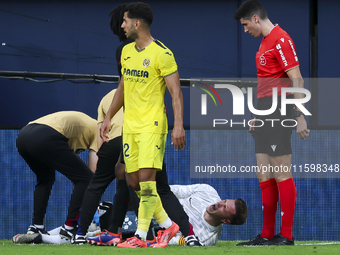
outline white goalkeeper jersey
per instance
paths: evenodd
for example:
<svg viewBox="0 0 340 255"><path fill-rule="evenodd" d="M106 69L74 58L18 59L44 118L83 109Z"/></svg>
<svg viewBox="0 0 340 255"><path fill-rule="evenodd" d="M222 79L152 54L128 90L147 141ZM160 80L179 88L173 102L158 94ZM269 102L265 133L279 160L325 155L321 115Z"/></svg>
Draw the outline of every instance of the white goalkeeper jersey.
<svg viewBox="0 0 340 255"><path fill-rule="evenodd" d="M179 200L184 210L187 214L189 218L189 221L193 227L194 234L199 238L200 243L205 246L215 245L219 239L222 230L223 224L216 227L212 226L204 220L204 215L207 206L219 202L221 199L216 190L212 186L205 184L195 184L193 185L169 185L172 191Z"/></svg>

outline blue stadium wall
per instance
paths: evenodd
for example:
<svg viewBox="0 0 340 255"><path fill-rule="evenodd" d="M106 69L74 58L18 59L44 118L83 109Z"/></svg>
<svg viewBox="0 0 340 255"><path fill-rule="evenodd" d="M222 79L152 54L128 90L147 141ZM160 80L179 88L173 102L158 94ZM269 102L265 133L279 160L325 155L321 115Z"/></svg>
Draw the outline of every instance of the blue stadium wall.
<svg viewBox="0 0 340 255"><path fill-rule="evenodd" d="M63 0L43 1L1 0L0 19L1 24L0 71L20 71L118 75L114 49L120 44L118 38L112 34L109 25L111 9L124 1L100 1L81 0L67 1ZM238 0L220 1L183 1L148 1L154 12L154 22L151 30L153 36L163 42L174 52L179 68L180 77L185 79L201 77L210 78L256 77L255 54L261 40L244 33L240 23L233 19L233 14L242 1ZM0 99L1 114L0 127L25 125L32 120L55 111L66 110L82 111L95 118L97 106L101 98L117 85L87 83L77 84L66 81L51 83L37 83L30 81L0 79L1 88ZM290 34L296 45L303 77L307 78L311 76L310 29L310 0L289 0L280 2L267 0L261 1L267 9L271 21L278 24ZM340 2L331 0L317 1L318 27L318 48L314 51L318 58L317 71L319 77L339 77L338 65L339 53L337 43L340 39L335 27L337 14L340 10ZM334 125L340 126L340 121L329 108L340 108L340 103L337 99L340 89L338 85L320 86L311 97L318 98L317 109L312 113L319 116L317 125L323 126ZM189 126L189 92L184 88L185 106L185 124ZM171 105L169 93L165 96L167 105ZM168 106L170 122L172 124L172 109Z"/></svg>
<svg viewBox="0 0 340 255"><path fill-rule="evenodd" d="M167 165L167 171L170 184L181 184L185 185L199 183L207 183L215 188L222 199L234 199L239 197L245 200L248 205L249 215L246 223L241 226L224 225L221 240L242 240L251 238L261 232L262 224L261 193L258 182L253 173L253 178L190 178L190 132L197 132L203 136L205 131L197 130L186 131L188 145L185 150L179 152L174 150L170 143L170 133L168 136L165 161ZM0 130L0 145L2 177L0 181L0 190L1 194L0 223L1 228L7 231L0 231L0 239L9 239L17 233L25 233L31 222L33 206L33 194L35 183L35 176L18 153L15 146L15 140L19 131L15 130ZM297 199L293 233L296 240L340 240L340 218L338 213L340 209L339 203L340 191L340 174L339 167L333 175L339 178L318 179L314 178L295 178L297 188ZM312 133L308 142L300 141L297 135L293 135L293 149L294 153L292 164L300 165L304 162L331 165L340 164L338 156L340 140L340 130L317 130ZM244 130L226 130L223 135L226 141L230 141L219 154L213 156L226 158L231 165L255 165L254 147L251 136ZM67 209L72 189L72 184L67 178L57 172L56 179L49 202L45 219L45 225L47 229L52 229L61 225L66 220ZM113 201L116 185L115 180L107 189L101 201ZM215 146L225 146L225 141L221 140L219 132L213 139L221 141ZM280 211L278 206L276 234L279 232L280 220ZM81 156L86 163L87 153L83 152ZM203 153L209 154L210 148L206 147ZM327 144L327 148L323 148L323 144ZM312 173L307 177L312 177ZM241 162L237 161L242 158Z"/></svg>
<svg viewBox="0 0 340 255"><path fill-rule="evenodd" d="M0 19L1 25L0 70L9 71L22 71L118 75L115 62L115 50L119 42L109 29L109 11L124 1L75 1L31 1L5 0L1 2ZM7 231L0 231L0 239L9 239L15 234L26 231L32 214L35 177L17 152L14 142L19 130L8 130L8 127L20 127L32 120L55 111L68 110L82 111L95 118L98 102L116 85L87 83L75 84L68 81L45 83L0 78L0 128L0 168L2 175L0 182L0 227ZM256 76L254 55L261 41L244 33L239 23L232 18L235 11L242 1L147 1L154 10L153 36L163 42L174 52L179 68L180 78L228 78ZM308 179L295 179L298 192L296 215L294 222L294 235L297 240L340 240L339 232L340 222L338 197L340 197L339 179ZM192 179L189 173L189 151L174 152L168 143L166 158L170 184L208 183L217 189L222 198L243 198L249 205L249 217L246 224L240 227L224 226L222 240L246 239L257 235L261 229L262 217L259 185L257 179ZM319 86L311 95L317 96L317 130L312 130L311 138L301 145L295 137L294 158L301 158L304 163L322 163L335 164L340 162L339 144L340 104L338 97L340 89L337 85ZM296 45L303 77L311 77L311 64L309 25L311 0L263 1L271 20L289 32ZM335 27L340 9L340 1L325 0L317 1L318 25L317 71L320 78L339 78L338 63L340 56L337 46L340 36ZM53 228L62 224L65 218L72 185L64 176L57 174L46 216L46 228ZM252 142L244 129L226 132L225 139L216 138L221 143L228 143L233 137L238 139L237 144L247 144L242 150L228 150L219 156L233 160L241 154L248 155L248 161L255 165ZM183 88L185 103L185 125L189 127L189 88ZM112 183L102 199L112 201L115 188ZM169 124L173 123L170 98L167 93L166 100L169 111ZM186 130L189 138L192 131ZM325 125L329 130L322 130ZM278 214L277 223L281 222ZM86 160L86 152L82 156Z"/></svg>

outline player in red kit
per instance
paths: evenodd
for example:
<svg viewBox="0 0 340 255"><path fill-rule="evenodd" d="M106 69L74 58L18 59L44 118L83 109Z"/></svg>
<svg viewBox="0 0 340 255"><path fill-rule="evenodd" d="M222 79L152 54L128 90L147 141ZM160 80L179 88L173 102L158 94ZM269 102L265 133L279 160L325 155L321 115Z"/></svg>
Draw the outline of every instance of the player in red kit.
<svg viewBox="0 0 340 255"><path fill-rule="evenodd" d="M285 119L295 119L297 134L301 139L305 140L310 132L303 114L299 108L295 108L291 105L287 105L286 115L281 114L281 88L287 87L304 88L304 82L300 72L299 63L294 43L290 36L279 26L272 23L268 18L265 8L255 0L246 0L237 10L234 16L244 26L244 30L256 38L263 36L259 49L256 54L256 61L258 81L257 97L258 101L257 110L267 110L272 107L273 99L273 88L277 90L278 100L278 106L273 113L263 116L256 116L256 120L274 119L272 120L280 120L274 123L265 121L263 127L249 127L255 141L255 152L258 166L267 166L269 171L257 173L262 194L263 226L261 234L247 242L240 243L236 245L294 245L294 239L292 233L292 227L297 193L295 184L290 171L270 171L276 169L289 169L291 164L291 129L277 123ZM280 201L282 222L279 234L275 235L275 222L277 206L279 195ZM286 97L298 99L304 98L304 93L295 93Z"/></svg>

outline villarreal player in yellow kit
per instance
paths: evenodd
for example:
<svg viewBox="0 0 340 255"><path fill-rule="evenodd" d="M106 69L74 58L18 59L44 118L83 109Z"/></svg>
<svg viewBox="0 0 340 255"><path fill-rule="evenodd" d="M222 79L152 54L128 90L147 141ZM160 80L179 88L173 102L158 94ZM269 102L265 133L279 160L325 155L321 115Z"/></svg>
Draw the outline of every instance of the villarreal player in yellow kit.
<svg viewBox="0 0 340 255"><path fill-rule="evenodd" d="M125 46L122 52L122 73L124 77L124 105L125 115L123 128L124 136L123 149L128 173L137 171L141 168L151 168L161 169L162 167L166 138L168 130L168 125L164 102L164 97L166 90L166 86L164 78L177 72L177 66L172 52L159 41L153 40L150 45L140 51L134 42Z"/></svg>
<svg viewBox="0 0 340 255"><path fill-rule="evenodd" d="M128 239L123 243L117 245L121 248L147 247L145 240L151 219L153 216L164 230L158 232L157 241L154 247L166 247L169 241L179 230L178 225L170 219L163 208L161 201L157 192L155 178L156 172L162 168L168 126L164 102L164 97L167 87L172 97L172 105L174 112L174 128L172 132L172 143L176 149L182 150L186 143L185 134L183 126L183 100L177 67L173 53L163 44L151 36L150 29L153 18L152 10L148 4L139 2L129 4L125 10L122 27L127 37L135 41L123 47L121 59L122 69L122 78L100 130L101 136L104 141L108 141L108 135L110 127L110 120L124 104L123 145L124 159L126 164L127 180L140 198L140 202L138 214L138 225L134 237Z"/></svg>

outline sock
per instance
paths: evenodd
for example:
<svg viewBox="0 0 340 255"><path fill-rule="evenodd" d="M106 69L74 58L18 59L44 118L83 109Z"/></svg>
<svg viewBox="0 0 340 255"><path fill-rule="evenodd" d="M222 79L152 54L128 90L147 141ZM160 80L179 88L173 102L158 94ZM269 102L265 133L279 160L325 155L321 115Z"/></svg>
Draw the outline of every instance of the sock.
<svg viewBox="0 0 340 255"><path fill-rule="evenodd" d="M189 229L190 227L189 231L188 236L193 235L194 235L193 228L193 227L189 222Z"/></svg>
<svg viewBox="0 0 340 255"><path fill-rule="evenodd" d="M156 208L158 195L157 193L156 186L156 182L154 181L149 181L145 182L140 182L140 188L141 186L140 195L140 200L138 212L138 223L137 230L143 231L146 233L148 232L150 223L153 216ZM137 195L139 194L136 191Z"/></svg>
<svg viewBox="0 0 340 255"><path fill-rule="evenodd" d="M83 236L87 233L87 229L84 235L84 233L81 228L80 225L81 219L81 215L79 215L78 222L78 226L79 226L77 231L77 235L82 236Z"/></svg>
<svg viewBox="0 0 340 255"><path fill-rule="evenodd" d="M166 229L170 227L171 227L172 223L172 221L168 216L165 221L161 223L159 223L159 225L161 228L165 228Z"/></svg>
<svg viewBox="0 0 340 255"><path fill-rule="evenodd" d="M44 229L44 225L40 225L34 224L35 227L39 229Z"/></svg>
<svg viewBox="0 0 340 255"><path fill-rule="evenodd" d="M172 221L168 216L168 215L165 211L162 204L161 200L158 194L157 195L157 202L154 214L153 216L158 223L161 228L165 228L166 229L172 226Z"/></svg>
<svg viewBox="0 0 340 255"><path fill-rule="evenodd" d="M146 232L141 230L137 230L135 233L135 236L138 236L141 240L146 241L147 232L146 234Z"/></svg>
<svg viewBox="0 0 340 255"><path fill-rule="evenodd" d="M138 212L140 200L140 191L134 191L130 186L128 187L130 196L130 201L134 210L136 216L138 219ZM155 235L153 226L153 222L151 221L150 223L149 230L147 233L146 239L149 240L153 240Z"/></svg>
<svg viewBox="0 0 340 255"><path fill-rule="evenodd" d="M292 233L293 221L295 208L296 200L297 195L296 188L293 178L291 178L284 181L278 183L279 190L280 194L281 218L282 221L280 233L283 235L282 236L291 240L293 239Z"/></svg>
<svg viewBox="0 0 340 255"><path fill-rule="evenodd" d="M69 219L65 222L65 226L73 227L77 225L78 219L80 215L79 213L74 219Z"/></svg>
<svg viewBox="0 0 340 255"><path fill-rule="evenodd" d="M263 226L261 236L266 238L271 239L274 237L275 229L275 224L277 207L278 197L278 190L277 183L275 179L270 179L270 180L263 182L260 183L260 186L262 194L262 198L263 220Z"/></svg>
<svg viewBox="0 0 340 255"><path fill-rule="evenodd" d="M168 245L185 245L186 243L184 236L175 235L171 240L170 240Z"/></svg>
<svg viewBox="0 0 340 255"><path fill-rule="evenodd" d="M182 236L180 236L178 241L178 245L185 245L186 243L185 238Z"/></svg>

